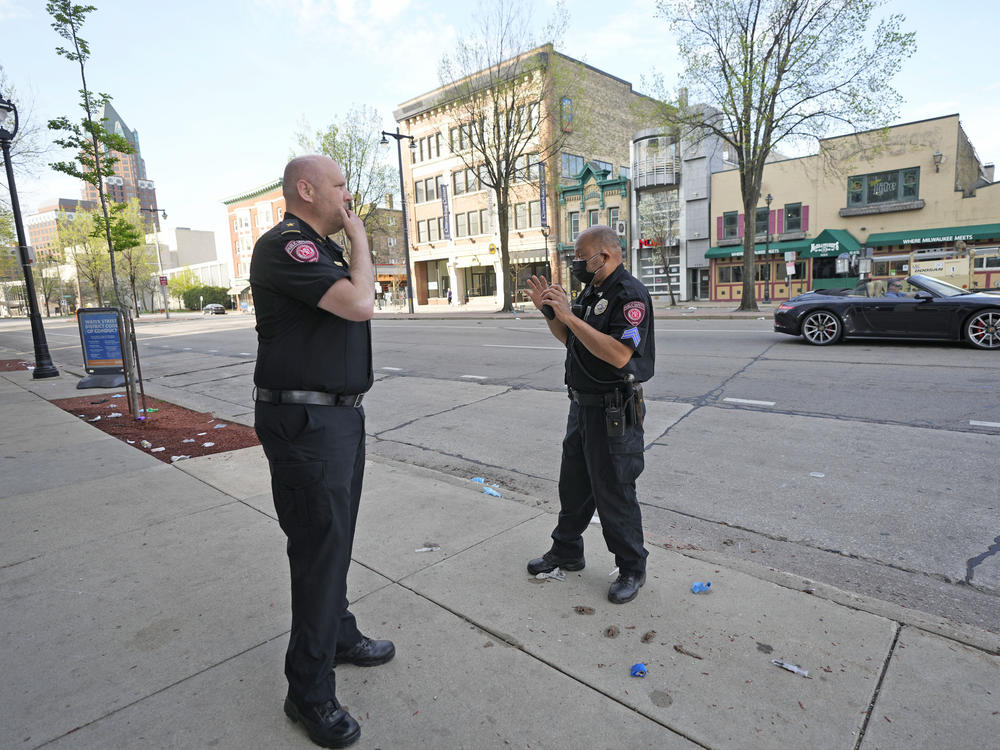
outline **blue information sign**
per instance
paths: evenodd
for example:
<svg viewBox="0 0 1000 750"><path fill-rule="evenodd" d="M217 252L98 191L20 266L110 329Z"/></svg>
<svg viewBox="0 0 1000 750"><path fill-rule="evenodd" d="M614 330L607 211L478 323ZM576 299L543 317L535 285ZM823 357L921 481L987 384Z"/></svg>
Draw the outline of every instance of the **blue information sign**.
<svg viewBox="0 0 1000 750"><path fill-rule="evenodd" d="M124 372L122 345L120 335L120 312L118 308L83 308L77 310L77 317L84 357L84 368L88 373L107 372Z"/></svg>

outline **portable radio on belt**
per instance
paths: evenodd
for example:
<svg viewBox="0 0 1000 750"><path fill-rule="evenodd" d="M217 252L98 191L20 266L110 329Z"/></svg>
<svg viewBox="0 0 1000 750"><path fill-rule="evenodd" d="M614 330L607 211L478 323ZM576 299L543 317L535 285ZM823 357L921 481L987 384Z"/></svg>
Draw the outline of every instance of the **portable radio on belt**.
<svg viewBox="0 0 1000 750"><path fill-rule="evenodd" d="M620 437L625 434L626 420L626 415L621 391L616 389L605 395L604 402L604 411L606 427L606 432L609 437Z"/></svg>

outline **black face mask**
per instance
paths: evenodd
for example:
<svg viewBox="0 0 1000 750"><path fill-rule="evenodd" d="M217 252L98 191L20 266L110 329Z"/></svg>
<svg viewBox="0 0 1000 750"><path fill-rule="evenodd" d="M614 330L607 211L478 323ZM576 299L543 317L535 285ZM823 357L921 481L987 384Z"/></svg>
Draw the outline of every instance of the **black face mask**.
<svg viewBox="0 0 1000 750"><path fill-rule="evenodd" d="M571 263L571 272L572 276L582 283L587 284L591 283L595 276L597 270L603 269L604 264L594 271L588 271L587 266L593 257L585 260L581 259L574 259Z"/></svg>

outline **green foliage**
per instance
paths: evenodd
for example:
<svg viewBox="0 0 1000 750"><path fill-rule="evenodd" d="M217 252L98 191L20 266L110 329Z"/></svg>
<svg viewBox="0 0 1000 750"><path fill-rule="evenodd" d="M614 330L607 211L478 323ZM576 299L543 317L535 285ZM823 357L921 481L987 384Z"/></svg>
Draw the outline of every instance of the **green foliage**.
<svg viewBox="0 0 1000 750"><path fill-rule="evenodd" d="M182 298L186 309L200 310L202 306L210 304L221 304L227 308L231 308L231 301L226 288L213 286L199 286L201 285L189 289L182 294Z"/></svg>
<svg viewBox="0 0 1000 750"><path fill-rule="evenodd" d="M890 83L904 61L915 52L915 34L901 30L904 17L897 13L872 24L873 11L887 3L882 0L657 0L658 11L672 26L684 69L682 90L673 105L662 110L666 120L691 138L714 135L729 145L738 165L747 224L745 231L743 309L756 309L753 288L753 252L755 208L759 201L765 161L778 144L819 138L835 125L861 130L884 125L894 116L901 99ZM685 94L700 104L688 106Z"/></svg>
<svg viewBox="0 0 1000 750"><path fill-rule="evenodd" d="M190 290L201 285L199 278L189 267L185 266L182 270L171 278L168 283L168 290L172 296L179 297L183 299L185 294Z"/></svg>
<svg viewBox="0 0 1000 750"><path fill-rule="evenodd" d="M0 280L13 280L17 278L16 274L20 271L20 265L16 247L17 247L16 234L13 219L13 214L7 209L0 205Z"/></svg>
<svg viewBox="0 0 1000 750"><path fill-rule="evenodd" d="M72 217L61 211L57 217L59 244L65 251L68 261L73 263L77 277L81 283L86 282L93 288L98 306L105 301L104 291L110 284L110 257L102 240L94 236L94 229L96 212L79 211ZM83 305L85 300L81 299L79 304ZM82 298L85 293L81 288Z"/></svg>

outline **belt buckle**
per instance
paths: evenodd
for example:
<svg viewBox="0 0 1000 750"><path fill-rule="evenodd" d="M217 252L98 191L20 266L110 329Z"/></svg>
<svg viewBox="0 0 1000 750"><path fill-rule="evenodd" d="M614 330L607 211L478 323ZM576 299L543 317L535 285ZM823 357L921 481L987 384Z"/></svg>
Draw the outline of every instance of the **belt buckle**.
<svg viewBox="0 0 1000 750"><path fill-rule="evenodd" d="M353 406L355 409L361 405L364 395L363 393L356 395L354 399Z"/></svg>

